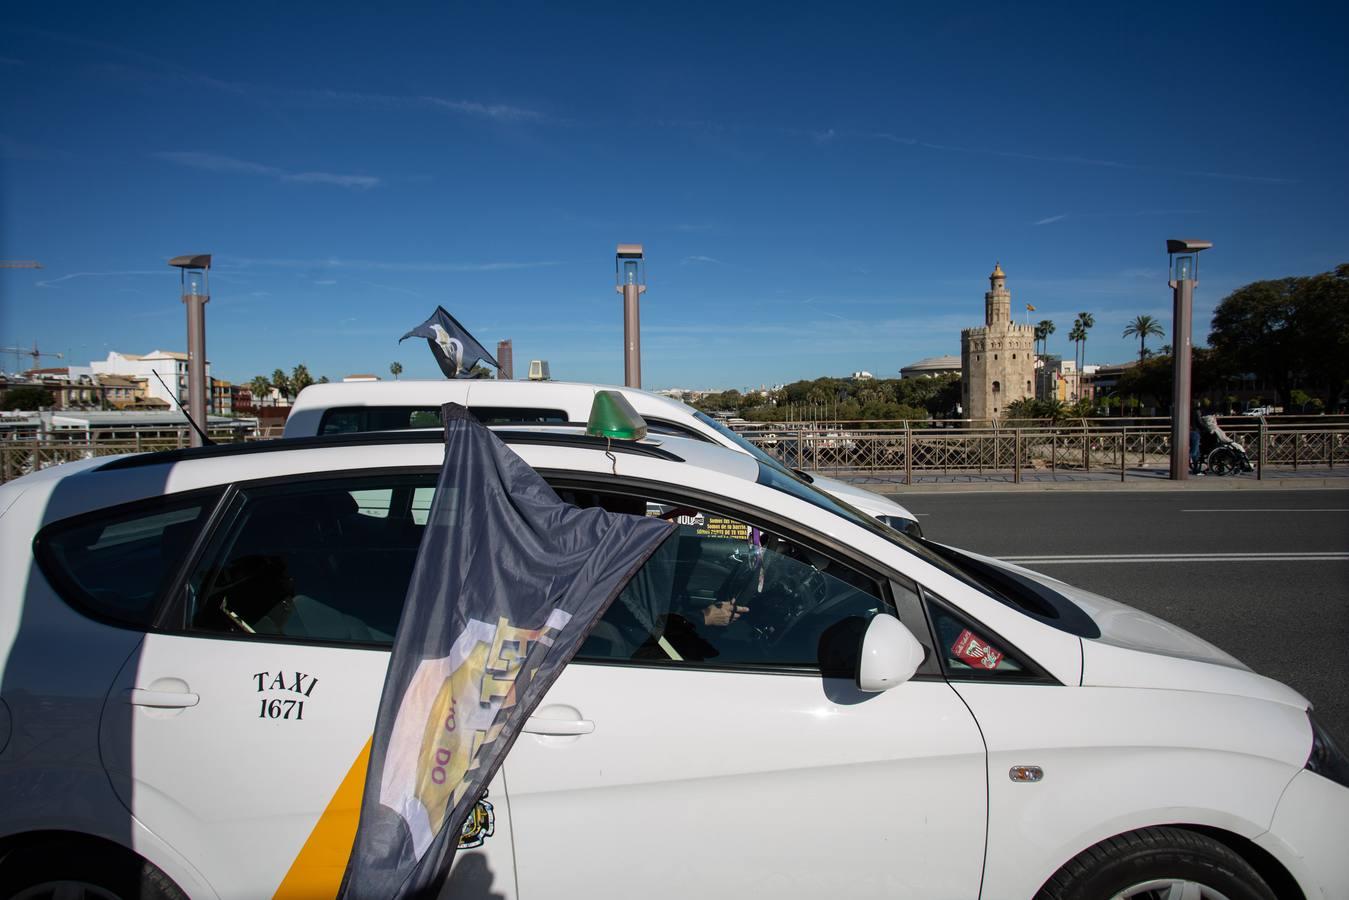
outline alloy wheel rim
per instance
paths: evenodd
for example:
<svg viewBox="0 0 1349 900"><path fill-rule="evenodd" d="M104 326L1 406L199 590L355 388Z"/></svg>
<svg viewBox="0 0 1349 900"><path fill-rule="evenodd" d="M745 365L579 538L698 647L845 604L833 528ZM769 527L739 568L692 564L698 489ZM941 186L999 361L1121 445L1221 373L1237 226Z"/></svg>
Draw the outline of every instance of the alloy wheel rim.
<svg viewBox="0 0 1349 900"><path fill-rule="evenodd" d="M13 895L12 900L122 900L121 896L103 887L84 881L66 879L44 882L27 888Z"/></svg>
<svg viewBox="0 0 1349 900"><path fill-rule="evenodd" d="M1214 888L1199 882L1189 880L1164 878L1152 880L1129 887L1113 895L1111 900L1228 900L1227 896Z"/></svg>

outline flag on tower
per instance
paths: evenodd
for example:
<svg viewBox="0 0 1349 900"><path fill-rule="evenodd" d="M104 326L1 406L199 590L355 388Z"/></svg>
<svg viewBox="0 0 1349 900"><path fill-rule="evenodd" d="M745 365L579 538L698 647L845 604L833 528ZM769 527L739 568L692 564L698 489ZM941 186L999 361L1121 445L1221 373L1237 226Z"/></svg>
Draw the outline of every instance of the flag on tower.
<svg viewBox="0 0 1349 900"><path fill-rule="evenodd" d="M1026 303L1026 310L1032 312L1036 310L1036 307L1028 303L1027 305Z"/></svg>

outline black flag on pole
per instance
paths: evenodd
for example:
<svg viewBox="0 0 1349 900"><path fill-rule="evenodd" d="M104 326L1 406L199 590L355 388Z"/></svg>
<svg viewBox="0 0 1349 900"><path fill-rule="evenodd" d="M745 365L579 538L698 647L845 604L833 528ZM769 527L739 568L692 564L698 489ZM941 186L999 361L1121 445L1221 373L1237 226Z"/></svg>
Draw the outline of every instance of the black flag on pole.
<svg viewBox="0 0 1349 900"><path fill-rule="evenodd" d="M499 363L461 324L442 307L438 306L429 319L400 338L400 343L410 337L421 337L425 338L439 366L447 378L466 377L478 361L484 360L494 367L499 368Z"/></svg>
<svg viewBox="0 0 1349 900"><path fill-rule="evenodd" d="M659 519L572 506L561 501L547 483L461 405L444 405L445 456L396 637L377 716L357 833L340 895L343 899L435 897L450 869L463 823L515 740L522 725L603 612L675 526Z"/></svg>

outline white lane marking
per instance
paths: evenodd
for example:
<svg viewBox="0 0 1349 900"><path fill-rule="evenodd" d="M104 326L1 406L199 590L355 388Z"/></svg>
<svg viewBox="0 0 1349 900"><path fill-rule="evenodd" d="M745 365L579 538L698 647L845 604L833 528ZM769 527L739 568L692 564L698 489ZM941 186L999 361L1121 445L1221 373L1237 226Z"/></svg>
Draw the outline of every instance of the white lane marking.
<svg viewBox="0 0 1349 900"><path fill-rule="evenodd" d="M1001 557L1008 562L1024 565L1041 565L1113 563L1213 562L1298 562L1321 561L1349 561L1349 552L1324 551L1320 552L1273 553L1267 552L1235 553L1120 554L1108 554L1045 556L1013 556Z"/></svg>
<svg viewBox="0 0 1349 900"><path fill-rule="evenodd" d="M1328 512L1349 513L1349 508L1275 508L1263 509L1257 508L1243 509L1213 508L1211 509L1183 509L1182 512L1191 513L1285 513L1308 512Z"/></svg>

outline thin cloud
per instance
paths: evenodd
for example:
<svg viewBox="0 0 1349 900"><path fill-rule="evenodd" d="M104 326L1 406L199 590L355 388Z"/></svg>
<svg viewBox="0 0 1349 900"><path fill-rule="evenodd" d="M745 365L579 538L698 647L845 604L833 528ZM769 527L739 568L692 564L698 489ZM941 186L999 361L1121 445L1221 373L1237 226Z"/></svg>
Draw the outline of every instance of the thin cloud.
<svg viewBox="0 0 1349 900"><path fill-rule="evenodd" d="M25 61L14 58L4 56L0 56L0 65L13 66L20 66L25 65Z"/></svg>
<svg viewBox="0 0 1349 900"><path fill-rule="evenodd" d="M995 156L1007 158L1138 171L1145 171L1256 183L1277 184L1294 184L1294 180L1278 177L1207 171L1184 170L1130 163L1115 160L1101 159L1069 155L1065 156L1036 154L939 144L919 141L918 145L933 150Z"/></svg>
<svg viewBox="0 0 1349 900"><path fill-rule="evenodd" d="M1055 223L1063 220L1067 218L1069 214L1059 214L1041 219L1033 223L1035 226L1041 226Z"/></svg>
<svg viewBox="0 0 1349 900"><path fill-rule="evenodd" d="M701 255L684 256L680 263L686 264L691 263L707 263L720 265L724 265L721 260L709 256Z"/></svg>
<svg viewBox="0 0 1349 900"><path fill-rule="evenodd" d="M303 172L283 175L281 180L296 183L319 184L329 184L347 188L365 190L378 186L382 180L376 176L346 175L323 172Z"/></svg>
<svg viewBox="0 0 1349 900"><path fill-rule="evenodd" d="M179 166L218 173L248 175L274 178L282 182L310 184L328 184L356 190L366 190L381 185L381 179L374 176L341 174L317 171L310 171L294 173L278 167L217 154L187 151L163 151L150 154L153 158Z"/></svg>
<svg viewBox="0 0 1349 900"><path fill-rule="evenodd" d="M325 279L321 280L315 280L313 283L317 285L329 286L338 284L338 281L335 279Z"/></svg>
<svg viewBox="0 0 1349 900"><path fill-rule="evenodd" d="M266 267L300 269L340 269L399 272L456 273L489 272L530 269L562 265L559 261L499 261L464 263L460 262L399 262L331 257L318 259L282 258L258 258L239 257L229 258L228 263L241 267Z"/></svg>
<svg viewBox="0 0 1349 900"><path fill-rule="evenodd" d="M152 275L159 276L167 274L168 269L160 270L137 270L94 272L76 272L54 278L37 281L35 286L42 287L49 287L60 283L79 278L96 277L143 276Z"/></svg>
<svg viewBox="0 0 1349 900"><path fill-rule="evenodd" d="M499 121L537 121L543 118L542 114L534 110L503 104L485 104L473 101L461 100L453 100L431 96L423 96L418 99L433 106L459 113L487 118Z"/></svg>

